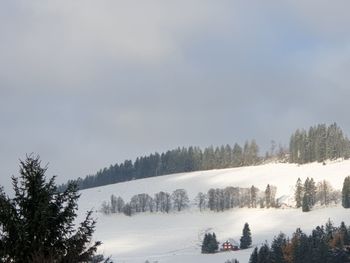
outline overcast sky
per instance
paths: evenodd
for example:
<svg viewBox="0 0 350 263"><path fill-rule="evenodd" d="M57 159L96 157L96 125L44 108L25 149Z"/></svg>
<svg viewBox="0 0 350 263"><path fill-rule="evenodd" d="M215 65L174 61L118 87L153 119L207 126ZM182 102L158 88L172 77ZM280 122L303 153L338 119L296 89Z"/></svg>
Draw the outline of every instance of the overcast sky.
<svg viewBox="0 0 350 263"><path fill-rule="evenodd" d="M18 159L32 152L40 155L44 163L49 163L49 175L57 174L60 183L68 179L95 173L99 169L127 159L180 146L196 145L201 146L241 143L254 137L263 149L267 149L271 139L287 145L290 133L296 129L320 123L337 122L349 135L350 63L350 1L294 0L287 1L181 0L138 1L96 0L56 0L44 1L12 0L1 2L0 13L0 184L9 190L11 175L18 175Z"/></svg>

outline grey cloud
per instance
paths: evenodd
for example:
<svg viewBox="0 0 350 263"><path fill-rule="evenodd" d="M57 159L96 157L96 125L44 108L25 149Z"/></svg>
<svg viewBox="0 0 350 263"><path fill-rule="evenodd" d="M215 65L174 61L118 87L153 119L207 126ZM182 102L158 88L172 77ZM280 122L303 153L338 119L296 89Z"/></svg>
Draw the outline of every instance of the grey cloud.
<svg viewBox="0 0 350 263"><path fill-rule="evenodd" d="M238 142L243 143L245 139L256 138L264 151L272 139L288 144L288 136L295 128L304 127L321 122L338 122L346 131L350 130L346 115L347 99L350 95L348 71L350 63L348 2L331 3L322 1L252 1L151 1L53 1L47 2L16 0L4 4L0 10L0 124L0 160L0 184L10 188L9 175L17 173L18 159L31 152L39 153L45 162L50 162L50 174L57 174L60 182L95 172L101 168L126 159L179 146L196 145L202 146Z"/></svg>

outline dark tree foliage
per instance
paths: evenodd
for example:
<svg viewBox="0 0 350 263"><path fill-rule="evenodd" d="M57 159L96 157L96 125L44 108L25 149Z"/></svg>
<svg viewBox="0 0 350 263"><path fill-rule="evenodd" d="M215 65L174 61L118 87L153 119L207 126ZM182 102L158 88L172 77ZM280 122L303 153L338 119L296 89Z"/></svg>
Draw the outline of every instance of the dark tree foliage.
<svg viewBox="0 0 350 263"><path fill-rule="evenodd" d="M218 147L209 146L203 150L198 147L178 148L161 154L155 153L148 156L138 157L135 161L127 160L119 164L112 165L108 168L104 168L94 175L89 175L84 178L79 178L76 182L78 185L79 189L84 189L137 179L145 178L175 173L196 171L201 170L217 169L257 164L262 160L259 156L259 148L254 139L250 142L246 142L244 149L236 143L233 147L229 145ZM68 185L61 185L60 190L64 190Z"/></svg>
<svg viewBox="0 0 350 263"><path fill-rule="evenodd" d="M348 159L350 151L350 142L347 137L345 137L339 126L335 123L328 126L324 124L320 124L316 126L310 127L308 131L298 129L290 138L290 148L289 146L290 154L290 162L302 164L317 161L322 162L328 159L332 159L343 158Z"/></svg>
<svg viewBox="0 0 350 263"><path fill-rule="evenodd" d="M258 263L258 249L259 248L255 247L250 257L249 262L250 263Z"/></svg>
<svg viewBox="0 0 350 263"><path fill-rule="evenodd" d="M211 234L212 233L206 233L203 240L201 249L202 253L208 254L209 253L214 253L218 251L218 244L215 233Z"/></svg>
<svg viewBox="0 0 350 263"><path fill-rule="evenodd" d="M284 257L283 252L285 250L287 243L287 241L286 236L282 233L281 232L278 236L273 239L271 246L270 257L272 262L277 263L287 263Z"/></svg>
<svg viewBox="0 0 350 263"><path fill-rule="evenodd" d="M302 210L303 212L307 212L310 211L315 204L316 202L316 186L314 181L313 178L309 179L308 177L305 181L303 189L304 189L302 203Z"/></svg>
<svg viewBox="0 0 350 263"><path fill-rule="evenodd" d="M260 248L258 252L258 263L272 263L271 258L271 252L269 247L267 243L264 243Z"/></svg>
<svg viewBox="0 0 350 263"><path fill-rule="evenodd" d="M302 206L303 192L304 190L301 179L299 178L298 178L295 188L295 195L294 195L296 203L296 207L299 208Z"/></svg>
<svg viewBox="0 0 350 263"><path fill-rule="evenodd" d="M14 198L9 198L0 188L0 262L16 262L20 263L29 262L53 262L57 263L90 262L93 260L99 262L95 256L96 251L101 242L96 242L92 243L92 235L94 231L96 222L92 217L92 211L88 212L84 221L75 229L74 220L76 219L77 203L79 195L75 184L69 184L64 192L58 192L55 183L55 177L47 180L45 175L47 168L42 166L38 157L28 156L24 161L20 161L20 174L19 178L13 177L13 186L15 194Z"/></svg>
<svg viewBox="0 0 350 263"><path fill-rule="evenodd" d="M309 236L303 233L301 229L297 229L290 240L283 233L275 237L270 248L266 243L259 249L255 248L250 258L250 263L260 263L264 262L279 263L343 263L350 262L349 237L349 228L342 222L339 228L334 227L331 221L328 221L326 226L316 227Z"/></svg>
<svg viewBox="0 0 350 263"><path fill-rule="evenodd" d="M302 210L303 212L307 212L311 211L311 206L309 202L309 198L308 200L307 195L304 195L302 201Z"/></svg>
<svg viewBox="0 0 350 263"><path fill-rule="evenodd" d="M344 179L344 181L342 191L342 206L345 208L350 208L350 176L349 176Z"/></svg>
<svg viewBox="0 0 350 263"><path fill-rule="evenodd" d="M245 249L250 247L252 243L251 230L250 232L249 224L247 223L245 223L242 233L242 237L240 239L240 247L241 249Z"/></svg>

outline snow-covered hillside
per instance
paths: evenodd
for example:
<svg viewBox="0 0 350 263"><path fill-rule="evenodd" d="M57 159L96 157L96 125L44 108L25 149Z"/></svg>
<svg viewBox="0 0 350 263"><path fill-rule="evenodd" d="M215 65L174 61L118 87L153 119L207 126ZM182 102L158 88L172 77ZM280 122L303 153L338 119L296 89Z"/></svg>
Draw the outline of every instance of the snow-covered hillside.
<svg viewBox="0 0 350 263"><path fill-rule="evenodd" d="M324 224L329 217L337 224L343 221L350 225L350 212L339 206L314 210L308 213L304 213L296 209L252 209L244 208L218 213L208 211L200 212L189 210L180 213L160 214L139 214L129 217L122 215L104 215L100 213L94 213L98 220L95 238L102 241L101 251L106 255L112 255L114 262L136 263L153 262L176 263L181 262L185 263L202 262L224 263L226 259L237 258L242 263L247 262L252 250L247 250L206 255L200 254L200 243L204 233L208 231L214 231L221 243L230 237L238 241L245 221L250 224L255 245L268 241L281 231L290 235L298 226L307 231L320 224ZM268 164L259 166L184 173L145 179L105 186L82 191L79 206L80 217L86 211L91 209L98 210L103 201L108 201L112 194L123 197L126 201L136 194L143 193L153 194L160 191L170 192L181 187L187 191L190 199L194 199L198 192L206 192L211 188L223 188L229 186L246 187L255 186L263 190L268 183L277 186L277 197L284 196L292 196L294 186L299 176L303 181L307 177L313 177L316 181L327 180L337 189L341 189L344 178L350 174L350 161L340 161L324 164L314 163L300 166L293 164Z"/></svg>

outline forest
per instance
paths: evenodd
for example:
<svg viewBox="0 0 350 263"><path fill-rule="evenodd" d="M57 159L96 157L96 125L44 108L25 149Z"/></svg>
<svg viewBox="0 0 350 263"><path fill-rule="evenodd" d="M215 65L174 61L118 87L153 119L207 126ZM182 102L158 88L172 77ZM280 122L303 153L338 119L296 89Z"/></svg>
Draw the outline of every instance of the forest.
<svg viewBox="0 0 350 263"><path fill-rule="evenodd" d="M303 164L311 162L322 162L329 160L340 158L348 159L350 155L350 141L344 134L341 128L335 123L330 125L322 124L310 127L307 131L303 129L298 129L290 136L289 149L282 146L281 143L277 148L274 141L272 141L270 150L263 155L261 155L259 146L255 140L246 141L243 146L236 143L232 146L228 144L216 147L210 146L203 149L195 146L185 147L175 149L162 153L155 153L145 156L136 158L136 161L126 160L121 163L112 165L108 168L104 168L93 175L88 175L84 178L79 178L74 181L81 190L121 182L176 173L189 172L203 170L218 169L238 167L256 165L273 160L284 162ZM62 184L59 189L62 191L66 188L67 184Z"/></svg>

